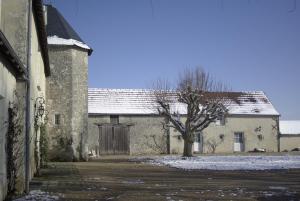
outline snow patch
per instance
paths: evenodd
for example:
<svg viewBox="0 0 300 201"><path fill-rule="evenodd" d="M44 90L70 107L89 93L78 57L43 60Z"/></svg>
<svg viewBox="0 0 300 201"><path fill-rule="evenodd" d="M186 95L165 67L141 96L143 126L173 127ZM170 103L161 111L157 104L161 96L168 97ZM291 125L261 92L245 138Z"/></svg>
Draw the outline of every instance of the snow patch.
<svg viewBox="0 0 300 201"><path fill-rule="evenodd" d="M164 165L181 169L190 170L204 169L209 170L260 170L283 169L287 169L300 168L300 156L200 156L188 158L184 157L176 156L166 156L162 157L153 157L150 159L148 159L148 163L155 165Z"/></svg>
<svg viewBox="0 0 300 201"><path fill-rule="evenodd" d="M59 197L57 196L51 195L47 192L44 192L40 190L33 190L29 192L29 194L25 196L14 200L15 201L36 201L40 200L45 201L52 201L59 200Z"/></svg>

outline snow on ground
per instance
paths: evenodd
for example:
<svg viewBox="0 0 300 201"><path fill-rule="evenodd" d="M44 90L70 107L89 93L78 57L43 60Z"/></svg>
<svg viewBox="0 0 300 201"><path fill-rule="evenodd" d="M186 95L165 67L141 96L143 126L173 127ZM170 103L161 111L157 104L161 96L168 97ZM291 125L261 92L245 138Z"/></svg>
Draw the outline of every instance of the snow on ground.
<svg viewBox="0 0 300 201"><path fill-rule="evenodd" d="M205 169L208 170L260 170L281 169L285 169L300 168L300 156L290 156L287 155L283 156L204 156L188 157L172 156L154 157L148 158L147 162L151 164L158 165L166 165L172 167L189 170ZM143 160L141 157L137 160Z"/></svg>
<svg viewBox="0 0 300 201"><path fill-rule="evenodd" d="M57 196L49 195L49 193L48 192L44 192L40 190L33 190L29 192L29 194L25 196L14 200L15 201L52 201L59 200L59 197Z"/></svg>

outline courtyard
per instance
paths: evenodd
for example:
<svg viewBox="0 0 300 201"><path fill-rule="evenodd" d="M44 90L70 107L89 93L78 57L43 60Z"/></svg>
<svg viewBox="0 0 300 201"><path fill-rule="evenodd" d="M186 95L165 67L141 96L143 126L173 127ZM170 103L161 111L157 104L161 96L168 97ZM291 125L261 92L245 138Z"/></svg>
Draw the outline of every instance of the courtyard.
<svg viewBox="0 0 300 201"><path fill-rule="evenodd" d="M300 200L300 169L262 170L234 170L236 171L222 170L217 171L209 170L184 170L161 165L155 165L144 160L122 156L107 156L89 162L65 163L67 162L55 163L49 163L47 168L42 170L42 175L33 179L30 185L31 193L25 197L17 200L99 200L126 200L130 201L139 200L164 200L168 201L173 200L259 200L276 200L280 201L289 200Z"/></svg>

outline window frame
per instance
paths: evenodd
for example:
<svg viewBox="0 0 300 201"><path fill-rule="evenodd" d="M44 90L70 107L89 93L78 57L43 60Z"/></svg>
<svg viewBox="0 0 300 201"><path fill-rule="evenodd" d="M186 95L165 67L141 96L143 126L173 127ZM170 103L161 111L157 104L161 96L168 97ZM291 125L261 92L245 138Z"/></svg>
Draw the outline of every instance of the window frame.
<svg viewBox="0 0 300 201"><path fill-rule="evenodd" d="M234 132L234 143L239 143L244 144L244 132Z"/></svg>
<svg viewBox="0 0 300 201"><path fill-rule="evenodd" d="M55 115L54 113L54 125L59 126L61 125L61 114L56 113Z"/></svg>

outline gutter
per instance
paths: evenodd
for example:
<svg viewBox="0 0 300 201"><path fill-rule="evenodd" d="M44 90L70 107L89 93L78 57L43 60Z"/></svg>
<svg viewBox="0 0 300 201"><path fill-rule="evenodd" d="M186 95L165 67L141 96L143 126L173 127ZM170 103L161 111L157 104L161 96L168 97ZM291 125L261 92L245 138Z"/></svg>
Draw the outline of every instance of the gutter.
<svg viewBox="0 0 300 201"><path fill-rule="evenodd" d="M28 0L28 21L27 42L27 72L26 93L26 109L25 124L26 128L25 133L25 193L29 193L30 170L30 130L31 126L30 115L31 110L30 103L31 90L30 87L31 75L30 77L31 65L31 32L32 26L31 28L32 21L31 17L32 13L32 0Z"/></svg>
<svg viewBox="0 0 300 201"><path fill-rule="evenodd" d="M8 69L17 79L22 80L26 80L26 68L21 61L5 36L1 29L0 30L0 54L2 54L10 64L8 67L10 69ZM10 66L11 64L11 68Z"/></svg>
<svg viewBox="0 0 300 201"><path fill-rule="evenodd" d="M276 118L277 130L277 144L278 148L277 146L278 152L282 151L280 149L280 138L281 136L280 131L279 116Z"/></svg>

